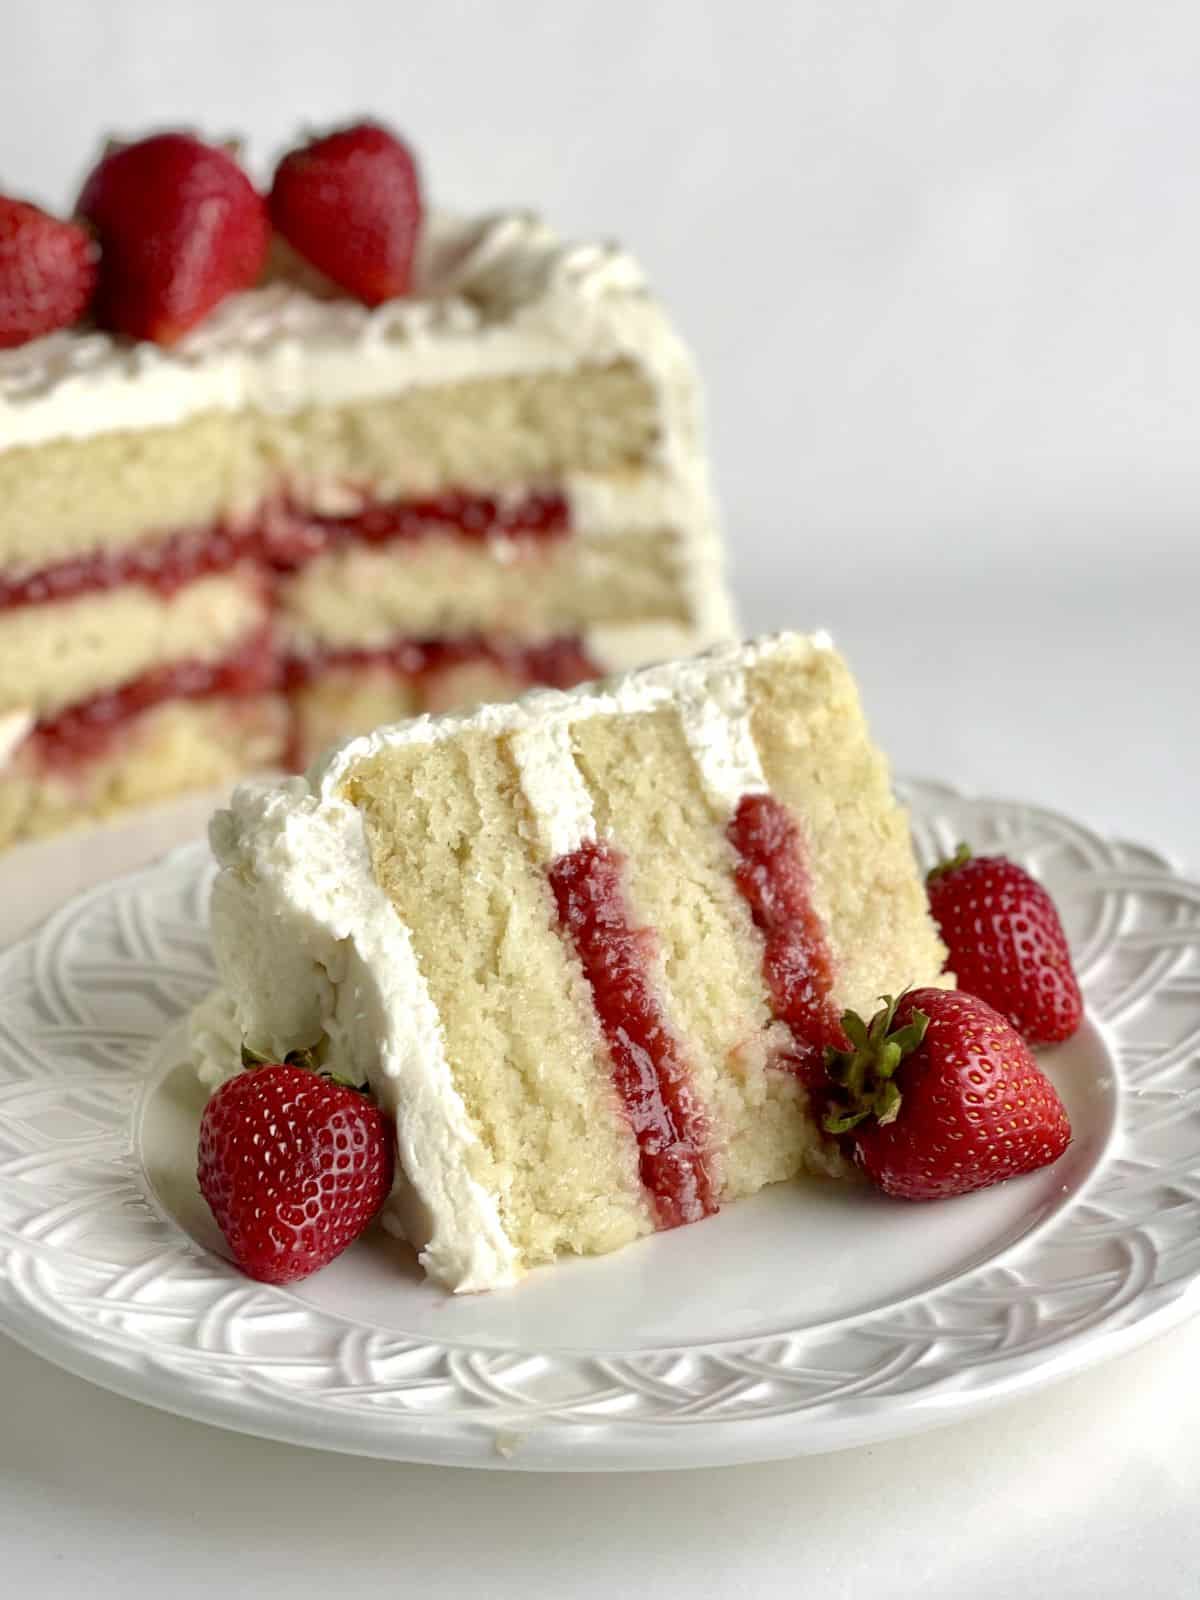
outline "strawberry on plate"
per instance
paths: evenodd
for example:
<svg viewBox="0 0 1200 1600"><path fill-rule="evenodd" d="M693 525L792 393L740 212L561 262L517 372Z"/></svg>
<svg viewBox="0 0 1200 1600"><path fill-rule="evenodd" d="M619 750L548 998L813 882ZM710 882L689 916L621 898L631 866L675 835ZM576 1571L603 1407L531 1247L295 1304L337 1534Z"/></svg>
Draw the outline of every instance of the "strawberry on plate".
<svg viewBox="0 0 1200 1600"><path fill-rule="evenodd" d="M76 323L87 309L96 286L98 249L87 230L78 224L53 217L30 203L0 195L0 348L12 348Z"/></svg>
<svg viewBox="0 0 1200 1600"><path fill-rule="evenodd" d="M371 307L408 292L422 216L420 185L415 163L406 145L387 129L374 122L364 122L330 133L286 154L276 171L270 196L271 218L276 228L299 255L345 291Z"/></svg>
<svg viewBox="0 0 1200 1600"><path fill-rule="evenodd" d="M964 844L953 857L935 867L927 879L930 910L948 949L947 968L955 974L959 988L981 998L1007 1018L1029 1043L1048 1044L1064 1041L1076 1032L1082 1019L1082 1000L1059 915L1050 895L1024 868L1004 857L973 856Z"/></svg>
<svg viewBox="0 0 1200 1600"><path fill-rule="evenodd" d="M887 997L869 1025L851 1011L842 1018L851 1049L826 1051L827 1067L832 1086L824 1123L825 1131L852 1139L857 1161L883 1193L908 1200L928 1200L963 1194L1048 1165L1062 1155L1071 1139L1070 1121L1058 1095L1018 1033L984 1001L967 993L927 988L907 992L897 1000Z"/></svg>
<svg viewBox="0 0 1200 1600"><path fill-rule="evenodd" d="M274 1285L294 1282L325 1266L360 1236L384 1202L392 1185L394 1155L391 1131L375 1104L363 1093L294 1063L265 1064L242 1072L223 1084L208 1102L201 1122L198 1163L199 1186L239 1266L251 1277Z"/></svg>
<svg viewBox="0 0 1200 1600"><path fill-rule="evenodd" d="M101 325L134 338L171 346L230 294L251 287L262 274L271 238L266 205L234 158L224 149L182 132L169 132L114 148L102 158L85 183L77 209L95 228L103 251L96 310Z"/></svg>

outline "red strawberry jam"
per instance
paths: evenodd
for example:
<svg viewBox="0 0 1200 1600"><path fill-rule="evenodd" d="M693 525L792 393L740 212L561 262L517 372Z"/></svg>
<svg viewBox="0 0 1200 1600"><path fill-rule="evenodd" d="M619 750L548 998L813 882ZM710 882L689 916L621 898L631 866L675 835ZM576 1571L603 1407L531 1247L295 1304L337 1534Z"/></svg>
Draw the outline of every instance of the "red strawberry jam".
<svg viewBox="0 0 1200 1600"><path fill-rule="evenodd" d="M77 703L53 717L40 721L30 735L29 747L44 765L61 769L102 755L129 721L168 701L250 697L268 693L278 686L279 668L269 629L264 629L231 655L217 662L185 661L154 669L114 689Z"/></svg>
<svg viewBox="0 0 1200 1600"><path fill-rule="evenodd" d="M548 870L562 926L570 935L592 989L596 1010L612 1059L614 1081L637 1142L641 1180L653 1202L660 1229L702 1219L718 1209L706 1158L709 1127L694 1094L687 1064L655 996L648 971L647 931L631 928L621 881L623 859L606 845L591 842L556 860Z"/></svg>
<svg viewBox="0 0 1200 1600"><path fill-rule="evenodd" d="M726 832L737 855L736 882L764 939L763 972L776 1016L788 1025L795 1042L795 1056L784 1062L811 1088L824 1082L824 1047L848 1048L838 1012L831 999L833 965L821 922L812 903L811 882L799 829L783 805L769 794L745 794Z"/></svg>
<svg viewBox="0 0 1200 1600"><path fill-rule="evenodd" d="M331 649L289 658L284 665L284 680L288 692L295 692L331 671L384 671L415 684L421 704L434 704L430 691L439 675L462 666L486 663L523 688L539 686L565 689L600 676L600 669L591 661L578 640L568 637L525 646L479 635L441 640L400 639L384 646ZM302 771L313 753L303 743L301 722L293 721L293 734L284 762L291 770Z"/></svg>
<svg viewBox="0 0 1200 1600"><path fill-rule="evenodd" d="M568 533L570 508L563 495L530 493L512 502L489 496L448 493L433 499L372 504L343 518L298 514L297 520L305 523L326 546L349 541L375 544L426 537L435 534L450 535L473 543L496 539L519 540L545 540Z"/></svg>
<svg viewBox="0 0 1200 1600"><path fill-rule="evenodd" d="M431 499L368 503L350 516L321 516L278 501L263 505L249 523L179 531L171 536L113 553L94 551L18 577L0 577L0 610L70 598L134 582L167 596L199 577L226 571L241 561L254 561L276 572L292 571L336 546L355 542L377 545L441 535L472 543L506 540L521 549L568 534L570 509L564 495L534 492L513 500L449 492Z"/></svg>
<svg viewBox="0 0 1200 1600"><path fill-rule="evenodd" d="M600 676L600 670L577 639L566 637L531 645L519 645L482 635L437 640L401 639L383 646L329 649L290 658L286 664L286 685L292 690L317 680L328 670L384 668L401 677L417 680L461 666L479 663L490 665L530 688L537 685L565 689Z"/></svg>
<svg viewBox="0 0 1200 1600"><path fill-rule="evenodd" d="M114 553L98 552L75 557L31 573L16 577L0 575L0 611L66 599L134 583L168 596L198 578L228 570L242 560L264 560L262 534L257 526L239 530L219 526L210 529L183 531L163 540Z"/></svg>
<svg viewBox="0 0 1200 1600"><path fill-rule="evenodd" d="M103 754L131 720L167 701L248 698L301 687L338 668L384 668L400 676L419 681L459 666L480 662L492 665L522 685L567 688L600 675L577 639L567 637L524 646L481 636L442 640L400 640L379 648L323 652L316 655L286 658L277 653L268 627L225 659L215 662L185 661L154 669L118 687L77 703L38 723L27 739L27 748L41 764L61 770ZM301 766L300 752L294 749L289 765Z"/></svg>

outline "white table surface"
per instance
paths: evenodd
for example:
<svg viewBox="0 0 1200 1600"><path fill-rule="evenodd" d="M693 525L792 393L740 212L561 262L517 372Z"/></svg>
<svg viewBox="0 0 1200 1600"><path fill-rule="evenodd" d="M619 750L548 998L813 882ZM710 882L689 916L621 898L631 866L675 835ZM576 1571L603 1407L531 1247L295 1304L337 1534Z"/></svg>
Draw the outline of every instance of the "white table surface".
<svg viewBox="0 0 1200 1600"><path fill-rule="evenodd" d="M715 452L749 626L829 624L855 662L875 728L899 769L1041 802L1158 847L1200 874L1200 579L1198 61L1200 10L1171 0L1008 0L1004 6L756 0L722 7L672 0L397 7L392 0L259 0L164 8L153 0L41 0L6 14L0 164L5 182L55 204L69 197L100 130L195 120L216 134L243 127L260 162L296 129L376 107L414 134L443 203L492 208L511 199L540 206L575 231L600 228L636 243L698 352L712 391ZM829 1458L677 1475L548 1478L411 1468L326 1456L188 1424L88 1387L0 1338L0 1597L380 1596L771 1596L1174 1600L1200 1593L1200 1322L1114 1363L965 1426ZM69 891L159 852L179 818L79 840L36 903L12 904L0 862L0 939L11 938Z"/></svg>

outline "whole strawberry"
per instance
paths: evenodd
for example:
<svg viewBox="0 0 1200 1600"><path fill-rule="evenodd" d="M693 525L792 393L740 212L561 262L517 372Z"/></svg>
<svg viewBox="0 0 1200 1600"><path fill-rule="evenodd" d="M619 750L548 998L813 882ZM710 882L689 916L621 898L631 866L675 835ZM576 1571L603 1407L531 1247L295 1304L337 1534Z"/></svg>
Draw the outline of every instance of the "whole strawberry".
<svg viewBox="0 0 1200 1600"><path fill-rule="evenodd" d="M372 306L408 292L422 216L420 185L414 161L407 147L392 133L378 124L365 122L329 134L285 155L276 171L270 196L270 211L275 227L298 254L349 294Z"/></svg>
<svg viewBox="0 0 1200 1600"><path fill-rule="evenodd" d="M1022 867L1004 857L973 857L964 844L953 857L934 868L927 879L930 910L948 949L947 968L955 973L959 988L983 999L1005 1016L1030 1043L1048 1044L1067 1040L1080 1026L1084 1007L1061 923L1051 896Z"/></svg>
<svg viewBox="0 0 1200 1600"><path fill-rule="evenodd" d="M96 316L102 325L133 338L171 346L230 294L252 286L263 272L271 231L265 203L230 153L186 133L165 133L111 150L91 173L81 194L77 210L95 227L103 250Z"/></svg>
<svg viewBox="0 0 1200 1600"><path fill-rule="evenodd" d="M53 217L32 204L0 195L0 348L12 348L77 322L87 309L95 289L97 274L97 247L85 228Z"/></svg>
<svg viewBox="0 0 1200 1600"><path fill-rule="evenodd" d="M323 1267L361 1235L391 1189L394 1159L391 1133L376 1105L363 1094L300 1066L284 1063L246 1069L222 1085L208 1102L200 1127L198 1174L200 1188L239 1266L251 1277L274 1285L296 1281Z"/></svg>
<svg viewBox="0 0 1200 1600"><path fill-rule="evenodd" d="M887 997L869 1025L851 1011L842 1018L852 1049L826 1052L832 1090L824 1122L826 1131L852 1138L858 1163L883 1193L907 1200L929 1200L967 1193L1047 1165L1063 1154L1072 1137L1068 1116L1054 1088L1034 1060L1026 1044L1004 1018L976 996L947 990L921 989L903 994L897 1002Z"/></svg>

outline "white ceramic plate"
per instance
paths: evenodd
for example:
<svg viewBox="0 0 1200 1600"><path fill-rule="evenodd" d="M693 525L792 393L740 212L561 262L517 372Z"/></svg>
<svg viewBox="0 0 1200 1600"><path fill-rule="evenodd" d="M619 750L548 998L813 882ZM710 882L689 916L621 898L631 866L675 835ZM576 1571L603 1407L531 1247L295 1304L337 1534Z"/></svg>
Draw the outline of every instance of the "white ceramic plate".
<svg viewBox="0 0 1200 1600"><path fill-rule="evenodd" d="M942 1205L908 1207L835 1185L782 1185L705 1223L645 1241L615 1256L538 1271L516 1290L456 1299L424 1283L406 1247L374 1232L309 1282L285 1291L252 1284L230 1265L192 1177L201 1094L179 1056L179 1022L213 981L206 931L207 849L199 843L81 897L0 959L0 1328L52 1361L114 1390L187 1416L297 1443L404 1460L539 1469L643 1469L750 1461L847 1447L947 1422L1120 1352L1200 1305L1200 892L1147 850L1101 840L1071 821L1025 805L966 799L941 786L908 785L920 852L928 860L963 837L1022 859L1050 886L1063 911L1088 1000L1089 1021L1074 1041L1045 1058L1071 1112L1076 1139L1055 1169Z"/></svg>

